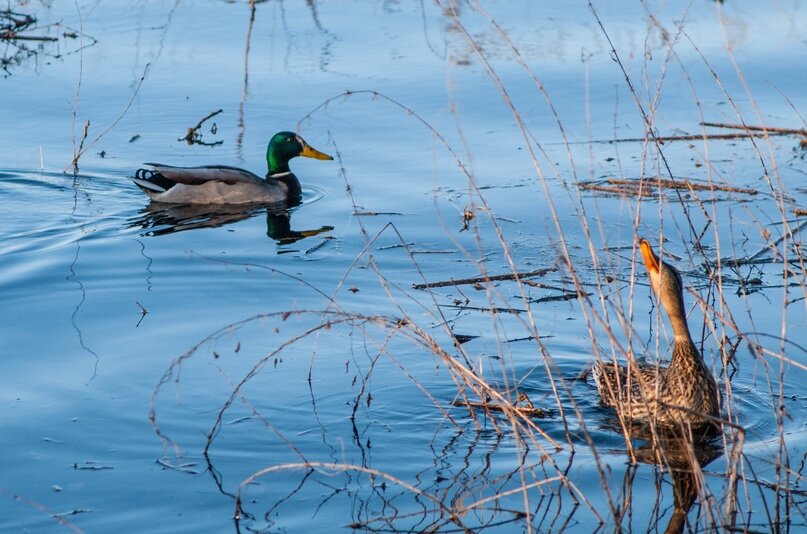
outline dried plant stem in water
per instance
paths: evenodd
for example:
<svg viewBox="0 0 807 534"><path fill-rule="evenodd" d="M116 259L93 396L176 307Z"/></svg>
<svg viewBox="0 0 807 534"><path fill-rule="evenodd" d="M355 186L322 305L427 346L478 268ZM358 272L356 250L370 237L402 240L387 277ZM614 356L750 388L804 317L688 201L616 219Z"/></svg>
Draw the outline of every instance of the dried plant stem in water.
<svg viewBox="0 0 807 534"><path fill-rule="evenodd" d="M783 135L799 135L807 137L807 129L794 129L778 127L745 125L741 124L715 123L711 122L701 122L701 126L730 129L734 129L763 132L767 133Z"/></svg>
<svg viewBox="0 0 807 534"><path fill-rule="evenodd" d="M653 197L657 196L656 188L675 190L706 191L715 191L735 193L749 195L755 195L759 192L753 189L720 184L700 183L685 179L681 180L658 178L636 179L624 179L611 178L604 180L580 181L578 185L581 190L599 191L624 195L647 197Z"/></svg>
<svg viewBox="0 0 807 534"><path fill-rule="evenodd" d="M483 283L495 281L515 280L519 280L523 278L536 277L543 276L550 272L554 272L558 269L554 267L551 268L539 269L531 271L516 273L509 273L497 275L493 275L459 279L454 279L436 282L432 282L413 284L413 289L421 289Z"/></svg>

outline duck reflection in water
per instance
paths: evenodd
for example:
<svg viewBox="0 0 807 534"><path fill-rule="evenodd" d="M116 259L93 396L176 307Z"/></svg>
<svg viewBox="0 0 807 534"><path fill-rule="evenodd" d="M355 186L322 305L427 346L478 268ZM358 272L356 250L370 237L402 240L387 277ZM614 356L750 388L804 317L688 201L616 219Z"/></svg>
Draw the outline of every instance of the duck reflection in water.
<svg viewBox="0 0 807 534"><path fill-rule="evenodd" d="M704 486L702 469L724 453L720 430L714 425L695 427L684 425L676 428L657 428L655 432L650 432L646 426L639 430L635 428L629 430L639 441L637 446L632 449L633 456L638 462L655 466L661 471L667 471L670 475L673 491L673 510L664 532L668 534L699 530L697 524L690 523L688 515ZM657 488L655 511L655 518L661 524L656 526L655 530L660 532L665 509L662 505L666 498L662 494L663 486L659 484ZM633 481L638 469L633 468L625 472L624 488L626 501L631 499ZM647 498L642 494L634 505L640 507L647 507ZM631 508L631 502L625 502L622 509L626 515Z"/></svg>
<svg viewBox="0 0 807 534"><path fill-rule="evenodd" d="M266 218L267 236L282 245L290 244L302 239L333 230L333 226L323 226L317 229L303 230L292 230L291 223L292 210L285 202L269 205L262 204L244 205L224 205L166 204L158 202L151 202L141 212L140 216L131 226L149 230L145 235L158 236L188 230L219 227L238 222L258 215L265 210Z"/></svg>

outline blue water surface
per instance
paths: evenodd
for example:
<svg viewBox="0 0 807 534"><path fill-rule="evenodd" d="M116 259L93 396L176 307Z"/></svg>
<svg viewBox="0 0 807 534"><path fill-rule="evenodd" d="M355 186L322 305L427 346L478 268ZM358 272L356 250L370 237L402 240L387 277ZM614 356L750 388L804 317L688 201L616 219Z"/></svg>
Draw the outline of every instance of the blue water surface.
<svg viewBox="0 0 807 534"><path fill-rule="evenodd" d="M743 430L743 483L732 487L733 437L721 442L725 452L704 467L706 490L687 516L694 531L732 524L737 528L798 530L806 525L800 504L777 516L775 484L797 488L805 453L805 276L803 251L804 153L797 137L647 143L647 120L659 136L732 132L698 125L707 122L804 128L807 12L803 2L556 3L528 1L454 2L256 2L253 20L249 2L127 2L11 2L11 9L37 18L28 35L53 36L55 41L10 41L1 86L5 134L0 145L0 398L1 414L0 531L162 532L391 530L590 531L600 526L640 531L668 524L673 510L672 477L657 466L630 462L625 437L613 429L584 372L598 354L608 358L626 346L649 358L669 359L670 332L655 303L633 245L638 233L659 244L695 293L685 293L691 328L724 391L726 414ZM129 179L143 163L236 165L264 174L266 141L279 130L295 130L335 161L292 160L304 188L304 202L281 216L266 207L212 213L169 210L151 204ZM509 420L453 404L481 400L468 386L472 370L513 403L521 392L548 414L528 433ZM662 191L643 197L585 189L579 184L671 176L736 188L732 190ZM506 281L415 289L412 284L546 269L531 285ZM716 265L721 277L708 278L704 262L741 257L764 261ZM208 146L180 140L200 119L221 109L198 129ZM732 362L724 361L727 344L740 341Z"/></svg>

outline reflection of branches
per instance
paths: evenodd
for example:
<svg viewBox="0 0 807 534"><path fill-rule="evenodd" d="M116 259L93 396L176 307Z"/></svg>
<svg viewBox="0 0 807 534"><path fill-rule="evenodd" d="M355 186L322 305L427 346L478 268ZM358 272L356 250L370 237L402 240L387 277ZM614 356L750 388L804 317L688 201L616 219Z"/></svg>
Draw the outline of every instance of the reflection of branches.
<svg viewBox="0 0 807 534"><path fill-rule="evenodd" d="M222 493L229 494L214 468L213 446L225 428L223 424L226 415L237 400L241 401L251 413L250 418L260 421L264 427L278 437L302 462L269 466L241 484L238 494L241 498L246 485L263 475L288 468L303 469L327 467L336 469L346 476L359 472L397 484L399 477L381 473L368 465L364 455L364 447L371 448L369 440L365 444L355 423L358 413L355 406L369 404L371 397L367 387L371 375L382 355L398 367L451 422L455 421L442 406L441 399L433 395L393 357L389 344L395 338L403 338L433 354L449 369L456 380L482 398L503 399L500 393L462 366L440 348L436 341L410 321L382 316L367 316L340 311L297 310L282 313L266 314L229 325L214 333L174 361L155 388L152 398L151 422L154 428L166 445L173 445L179 454L179 447L162 430L157 421L156 400L163 385L179 376L182 367L202 346L242 328L251 321L273 319L286 323L292 318L319 317L320 324L303 326L300 332L292 335L252 365L240 380L228 381L230 393L221 405L208 432L204 452L211 464L211 471ZM357 466L342 461L318 462L306 459L295 443L253 406L245 392L246 385L262 374L265 368L305 339L339 330L340 326L361 330L366 346L372 365L363 373L362 384L354 398L352 413L354 442L362 453L362 464ZM520 451L518 464L509 475L490 477L490 455L479 473L466 473L476 444L472 443L467 453L466 470L435 479L433 490L420 484L399 484L417 503L421 500L429 504L419 512L413 512L398 502L404 494L391 496L388 490L373 483L368 487L373 499L380 499L387 513L379 515L360 513L359 524L374 531L379 523L396 530L405 529L399 525L413 519L419 522L418 528L438 528L448 523L466 523L472 516L482 525L494 525L506 522L523 520L523 512L512 507L511 501L520 502L520 496L552 486L551 494L564 490L572 496L572 503L587 502L585 497L556 465L550 454L539 452L539 463L528 466L528 446ZM557 446L530 418L516 407L502 407L503 416L512 424L518 439L525 439L543 449L537 436ZM334 486L331 498L341 493L354 493L355 481L340 489ZM370 331L370 327L380 329L384 337L376 340ZM379 508L364 501L363 509L368 512ZM458 432L463 432L460 423L454 422ZM434 507L435 498L443 504ZM562 506L555 516L562 514Z"/></svg>
<svg viewBox="0 0 807 534"><path fill-rule="evenodd" d="M435 531L452 524L467 531L471 528L462 520L471 511L485 511L494 513L494 517L509 514L511 518L501 518L497 521L489 523L485 526L495 526L519 520L522 514L517 510L500 509L498 502L514 494L547 485L562 480L560 476L534 482L522 487L496 494L467 505L463 504L461 499L454 501L436 496L387 473L374 469L361 466L342 463L309 462L275 465L255 472L240 483L237 494L235 516L237 529L244 511L243 506L244 496L248 485L265 476L273 473L299 469L314 470L321 475L332 477L347 471L354 471L370 475L372 479L379 478L403 488L415 496L432 503L435 507L416 514L397 514L390 516L377 516L352 524L351 528L364 528L375 531L373 523L382 523L385 528L391 528L395 531L401 530L395 527L395 520L434 516L430 524L418 526L419 530ZM493 508L482 506L496 501L497 506ZM445 502L451 502L456 508L447 506ZM390 506L390 502L385 502L384 506Z"/></svg>
<svg viewBox="0 0 807 534"><path fill-rule="evenodd" d="M174 0L174 3L164 18L164 24L163 24L152 29L162 28L162 32L157 40L157 50L153 55L151 61L153 63L159 60L164 50L166 38L170 29L172 24L172 20L181 0ZM138 32L136 40L137 46L136 58L140 56L139 48L141 33L141 27L138 25ZM146 4L143 4L142 8L145 9Z"/></svg>
<svg viewBox="0 0 807 534"><path fill-rule="evenodd" d="M151 280L153 275L151 268L153 263L153 258L147 255L145 245L143 241L139 239L135 241L137 241L140 246L140 253L146 260L145 270L147 274L145 279L147 291L152 291L152 284Z"/></svg>
<svg viewBox="0 0 807 534"><path fill-rule="evenodd" d="M95 359L92 376L89 380L93 380L97 376L97 372L100 356L85 343L83 332L79 326L77 318L86 299L86 291L82 281L76 277L76 269L81 249L81 238L76 240L76 253L71 263L68 268L71 273L64 279L76 283L80 292L81 296L71 315L71 324L77 334L80 346ZM72 212L75 218L78 205L79 194L78 181L74 177L73 184L74 192ZM85 226L82 222L81 228L81 232L85 234Z"/></svg>
<svg viewBox="0 0 807 534"><path fill-rule="evenodd" d="M256 8L255 4L255 0L250 0L250 14L248 26L246 34L246 39L244 55L244 70L242 94L239 106L239 111L238 126L239 130L236 140L236 147L240 157L242 155L243 145L243 139L245 131L244 108L248 92L249 64L249 56L251 44L251 36L255 19Z"/></svg>
<svg viewBox="0 0 807 534"><path fill-rule="evenodd" d="M67 528L76 533L80 533L83 531L73 523L64 518L64 516L69 514L59 514L51 511L41 504L14 493L4 488L0 487L0 493L9 497L18 502L20 502L40 512L49 516L61 526ZM78 510L74 513L81 513Z"/></svg>
<svg viewBox="0 0 807 534"><path fill-rule="evenodd" d="M506 473L490 476L500 441L487 445L483 432L468 440L457 439L464 434L459 432L450 437L440 451L434 450L434 469L423 471L416 476L417 484L410 483L397 476L371 467L344 462L298 462L277 464L259 470L240 482L237 491L235 518L238 530L244 520L251 521L257 514L246 509L247 489L265 475L293 470L305 470L305 476L291 492L281 489L279 497L269 497L270 503L261 505L257 496L250 498L250 508L265 506L264 519L271 522L269 514L278 515L284 502L293 507L290 497L298 493L303 500L313 491L320 494L318 510L330 500L341 495L355 507L351 527L375 531L400 532L450 530L450 525L472 531L524 521L525 513L519 509L520 495L541 494L533 511L536 520L540 518L541 524L528 526L545 532L547 522L554 527L561 521L560 530L570 522L578 507L574 500L564 508L561 489L567 486L566 471L553 476L538 474L541 464L527 465L528 454L521 455L519 464ZM369 476L369 484L358 485L351 480L340 483L326 482L322 479L335 480L352 473ZM303 487L312 483L329 488L331 492L325 497L316 489ZM533 473L534 481L524 481L521 473ZM481 456L474 450L483 445L488 447ZM463 465L459 471L455 470L461 457ZM460 444L467 445L463 453ZM371 495L361 495L366 490Z"/></svg>
<svg viewBox="0 0 807 534"><path fill-rule="evenodd" d="M78 316L86 299L86 291L82 282L76 278L76 274L75 267L78 261L79 255L81 249L80 242L76 240L76 253L72 262L69 267L70 273L65 279L72 282L76 283L78 287L81 296L71 315L71 324L76 332L78 337L79 343L82 348L93 357L95 361L92 375L90 381L96 377L99 360L99 355L86 344L82 330L78 323Z"/></svg>
<svg viewBox="0 0 807 534"><path fill-rule="evenodd" d="M7 42L4 53L0 60L0 67L7 75L11 74L10 67L21 64L29 58L38 56L40 53L46 56L57 58L80 52L86 47L95 45L97 41L91 37L85 36L82 31L77 31L58 23L43 25L37 25L37 18L31 14L15 12L10 9L0 10L0 42ZM80 46L76 49L65 52L51 51L45 45L59 43L59 28L63 29L60 37L65 40L80 39ZM35 28L40 31L44 30L45 34L34 35L28 32ZM32 48L26 43L39 43L36 48ZM84 37L88 37L90 42L85 45L83 41ZM57 29L56 35L51 35L51 29Z"/></svg>

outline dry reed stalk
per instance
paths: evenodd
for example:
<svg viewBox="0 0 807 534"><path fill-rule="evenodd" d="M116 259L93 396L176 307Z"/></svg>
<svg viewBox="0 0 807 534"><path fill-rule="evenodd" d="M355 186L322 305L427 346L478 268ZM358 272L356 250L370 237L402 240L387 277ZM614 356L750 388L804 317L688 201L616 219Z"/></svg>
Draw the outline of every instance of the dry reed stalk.
<svg viewBox="0 0 807 534"><path fill-rule="evenodd" d="M83 60L81 61L80 74L76 94L74 99L73 120L73 137L74 153L72 163L74 177L79 171L78 163L83 154L93 146L116 126L123 118L127 114L140 90L141 87L147 76L150 65L150 63L147 63L129 100L120 113L111 123L85 146L85 140L87 139L90 121L86 120L80 144L76 149L75 142L75 122L78 109L80 90L82 82Z"/></svg>

